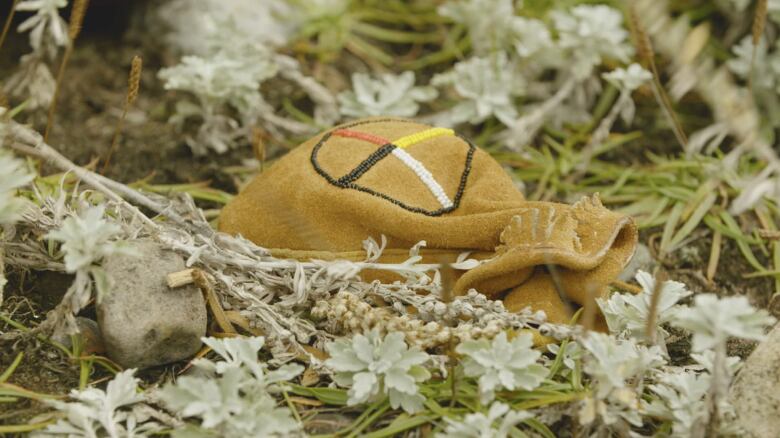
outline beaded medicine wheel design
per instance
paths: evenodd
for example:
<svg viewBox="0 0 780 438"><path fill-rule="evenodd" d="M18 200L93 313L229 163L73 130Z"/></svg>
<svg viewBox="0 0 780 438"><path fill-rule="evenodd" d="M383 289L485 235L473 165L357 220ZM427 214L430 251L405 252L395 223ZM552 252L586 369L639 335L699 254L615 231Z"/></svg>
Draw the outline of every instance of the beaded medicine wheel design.
<svg viewBox="0 0 780 438"><path fill-rule="evenodd" d="M437 216L456 210L462 197L471 168L471 164L476 148L471 142L447 128L432 127L401 119L374 119L357 122L326 133L312 149L311 161L316 171L331 184L344 189L353 189L382 198L406 210L431 216Z"/></svg>

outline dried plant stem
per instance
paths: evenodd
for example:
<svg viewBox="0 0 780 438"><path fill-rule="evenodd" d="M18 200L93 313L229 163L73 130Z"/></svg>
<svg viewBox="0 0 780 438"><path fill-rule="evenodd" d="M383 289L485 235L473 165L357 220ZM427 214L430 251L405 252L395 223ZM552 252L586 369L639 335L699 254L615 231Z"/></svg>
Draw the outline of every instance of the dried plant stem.
<svg viewBox="0 0 780 438"><path fill-rule="evenodd" d="M454 407L457 402L457 380L456 375L457 357L455 349L457 343L454 335L454 331L450 331L450 335L447 343L448 371L450 375L451 383L451 390L450 407ZM440 298L443 303L448 304L452 302L453 298L452 292L455 282L455 272L451 265L445 259L438 260L442 267L439 272L441 276L441 287Z"/></svg>
<svg viewBox="0 0 780 438"><path fill-rule="evenodd" d="M646 323L646 332L648 343L654 346L657 342L657 332L656 328L657 326L658 308L664 284L668 279L667 272L659 270L655 275L655 282L650 304L649 311Z"/></svg>
<svg viewBox="0 0 780 438"><path fill-rule="evenodd" d="M221 305L212 285L207 276L203 271L197 269L192 272L192 276L196 284L200 289L204 295L212 312L215 320L224 333L233 335L237 333Z"/></svg>
<svg viewBox="0 0 780 438"><path fill-rule="evenodd" d="M260 173L264 172L265 162L267 157L266 144L264 140L265 133L262 129L258 127L254 127L252 131L252 138L251 145L255 156L258 160L260 164Z"/></svg>
<svg viewBox="0 0 780 438"><path fill-rule="evenodd" d="M757 3L752 26L752 39L753 49L751 55L750 69L748 75L748 87L752 93L753 87L753 73L755 61L759 44L761 40L765 26L768 8L768 0L758 0Z"/></svg>
<svg viewBox="0 0 780 438"><path fill-rule="evenodd" d="M0 35L0 49L2 49L4 43L7 35L10 29L16 11L16 7L19 0L13 0L1 34Z"/></svg>
<svg viewBox="0 0 780 438"><path fill-rule="evenodd" d="M128 82L128 89L125 101L123 107L123 111L117 124L110 148L101 171L104 175L109 167L111 158L113 154L118 146L119 139L122 132L128 111L137 98L139 92L142 67L142 58L137 55L132 59Z"/></svg>
<svg viewBox="0 0 780 438"><path fill-rule="evenodd" d="M172 289L180 287L191 284L195 282L195 269L187 269L171 273L166 277L167 286Z"/></svg>
<svg viewBox="0 0 780 438"><path fill-rule="evenodd" d="M88 0L75 0L71 12L68 31L69 43L66 48L61 62L58 71L55 83L55 88L53 97L48 109L47 122L43 138L47 143L54 120L57 102L65 70L74 48L76 40L81 30L85 13L88 6Z"/></svg>
<svg viewBox="0 0 780 438"><path fill-rule="evenodd" d="M0 306L1 308L4 301L4 288L6 281L5 277L4 252L2 247L0 247Z"/></svg>
<svg viewBox="0 0 780 438"><path fill-rule="evenodd" d="M596 319L598 306L596 300L598 293L598 288L593 286L592 284L586 284L585 288L587 295L586 301L583 307L582 320L581 325L588 331L594 330L596 323Z"/></svg>
<svg viewBox="0 0 780 438"><path fill-rule="evenodd" d="M86 183L102 193L110 200L118 202L132 212L146 224L156 230L158 226L133 205L129 203L104 183L105 179L73 163L43 141L38 133L13 121L9 123L11 138L16 141L10 142L9 147L22 154L39 158L49 162L64 171L71 172ZM124 186L114 181L113 185ZM125 186L128 191L135 191Z"/></svg>
<svg viewBox="0 0 780 438"><path fill-rule="evenodd" d="M724 393L724 382L726 378L725 370L727 353L725 342L719 342L715 347L715 354L712 366L712 381L707 398L709 416L703 435L705 437L717 437L720 426L720 416L719 405L720 399Z"/></svg>
<svg viewBox="0 0 780 438"><path fill-rule="evenodd" d="M645 68L649 69L653 75L652 88L655 97L661 107L669 120L674 134L681 146L685 148L688 142L687 136L674 110L670 100L661 82L660 77L655 61L655 54L649 37L633 5L629 7L630 24L630 28L634 38L639 59Z"/></svg>
<svg viewBox="0 0 780 438"><path fill-rule="evenodd" d="M721 250L722 240L722 233L719 231L714 231L713 237L709 261L706 274L708 281L712 282L717 271L718 267Z"/></svg>
<svg viewBox="0 0 780 438"><path fill-rule="evenodd" d="M213 230L186 220L177 213L173 211L166 205L158 202L124 184L120 183L88 170L73 163L58 152L44 141L38 133L18 123L12 121L8 124L11 128L11 137L23 143L12 142L9 147L23 154L41 159L51 163L63 171L71 172L91 186L106 195L111 200L120 201L134 213L138 214L146 224L156 229L157 225L133 205L121 199L124 198L133 203L146 208L173 221L184 229L193 230L205 235L213 234Z"/></svg>
<svg viewBox="0 0 780 438"><path fill-rule="evenodd" d="M620 289L636 294L642 293L644 290L640 287L623 281L617 280L611 281L611 286Z"/></svg>

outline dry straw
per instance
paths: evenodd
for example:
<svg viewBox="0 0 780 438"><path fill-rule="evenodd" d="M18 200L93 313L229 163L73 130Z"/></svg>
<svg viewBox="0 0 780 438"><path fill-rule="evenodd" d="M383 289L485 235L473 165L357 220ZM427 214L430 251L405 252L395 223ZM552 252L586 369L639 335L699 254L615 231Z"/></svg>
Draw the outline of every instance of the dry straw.
<svg viewBox="0 0 780 438"><path fill-rule="evenodd" d="M629 16L630 28L637 51L638 56L641 63L644 67L650 70L653 76L652 88L657 101L662 108L669 119L674 134L681 146L685 147L688 142L687 136L684 131L680 122L673 108L670 100L661 82L659 73L655 63L655 53L649 36L640 19L636 10L633 5L628 8Z"/></svg>
<svg viewBox="0 0 780 438"><path fill-rule="evenodd" d="M762 37L766 21L768 5L768 0L758 0L752 25L752 40L753 48L751 56L750 70L748 77L748 86L751 91L753 88L752 80L754 65L758 47Z"/></svg>
<svg viewBox="0 0 780 438"><path fill-rule="evenodd" d="M89 0L75 0L71 12L69 21L68 34L70 41L65 51L57 74L54 95L50 104L47 118L47 122L44 134L44 141L47 141L54 121L54 117L58 98L65 69L69 60L75 45L76 40L81 31L85 14L89 4Z"/></svg>
<svg viewBox="0 0 780 438"><path fill-rule="evenodd" d="M123 112L117 124L110 148L101 171L104 175L109 166L111 158L113 154L118 146L119 139L121 135L129 108L133 105L137 98L139 93L140 84L143 65L142 58L136 54L132 60L128 81L128 85L126 97L123 107Z"/></svg>
<svg viewBox="0 0 780 438"><path fill-rule="evenodd" d="M260 170L261 174L264 170L265 162L267 158L266 147L266 143L264 139L266 135L263 129L255 126L252 130L252 136L251 145L255 156L258 160L260 164Z"/></svg>
<svg viewBox="0 0 780 438"><path fill-rule="evenodd" d="M649 345L656 345L657 338L656 321L658 317L658 309L664 284L668 280L668 276L665 271L658 270L654 279L655 283L651 299L649 311L646 323L646 334Z"/></svg>

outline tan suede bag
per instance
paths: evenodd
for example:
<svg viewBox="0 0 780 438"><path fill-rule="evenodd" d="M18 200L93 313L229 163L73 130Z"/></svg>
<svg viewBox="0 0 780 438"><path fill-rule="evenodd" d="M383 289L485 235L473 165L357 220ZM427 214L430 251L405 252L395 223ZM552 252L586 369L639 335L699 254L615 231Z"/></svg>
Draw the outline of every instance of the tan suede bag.
<svg viewBox="0 0 780 438"><path fill-rule="evenodd" d="M605 294L608 287L632 257L638 234L631 218L604 209L597 197L584 198L573 205L526 201L505 171L492 157L449 129L432 127L404 119L370 118L338 126L300 145L258 176L223 210L220 220L221 231L241 235L281 257L300 259L358 259L364 256L361 242L370 236L378 240L383 234L389 241L382 260L399 261L406 258L410 247L423 240L428 244L421 253L426 261L454 260L463 251L473 251L473 257L488 261L473 269L458 273L453 292L460 295L473 288L492 298L502 298L509 310L519 310L527 306L545 311L552 322L567 322L572 314L566 300L579 304Z"/></svg>

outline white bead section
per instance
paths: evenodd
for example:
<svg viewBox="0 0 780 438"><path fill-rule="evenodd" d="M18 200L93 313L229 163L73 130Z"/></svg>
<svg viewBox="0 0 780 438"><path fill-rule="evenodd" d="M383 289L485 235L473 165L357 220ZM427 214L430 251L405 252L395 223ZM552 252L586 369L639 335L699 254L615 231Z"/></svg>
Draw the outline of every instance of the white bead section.
<svg viewBox="0 0 780 438"><path fill-rule="evenodd" d="M422 163L417 160L404 150L400 148L395 148L392 153L392 154L398 158L414 172L436 198L443 208L450 208L454 205L442 188L434 178L432 174L426 169Z"/></svg>

